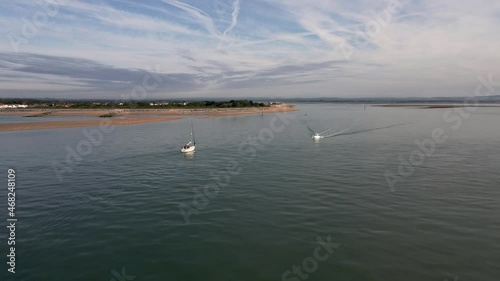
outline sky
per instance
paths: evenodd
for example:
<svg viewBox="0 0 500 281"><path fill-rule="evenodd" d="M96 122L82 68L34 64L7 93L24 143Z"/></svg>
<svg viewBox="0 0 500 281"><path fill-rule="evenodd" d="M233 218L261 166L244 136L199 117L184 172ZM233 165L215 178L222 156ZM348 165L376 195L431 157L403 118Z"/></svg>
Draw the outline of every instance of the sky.
<svg viewBox="0 0 500 281"><path fill-rule="evenodd" d="M17 0L3 1L0 16L0 97L123 99L130 96L151 99L225 97L231 98L248 97L276 98L309 97L428 97L473 96L479 77L492 77L493 81L500 81L500 1L496 0L328 0L146 0L142 1L116 0Z"/></svg>

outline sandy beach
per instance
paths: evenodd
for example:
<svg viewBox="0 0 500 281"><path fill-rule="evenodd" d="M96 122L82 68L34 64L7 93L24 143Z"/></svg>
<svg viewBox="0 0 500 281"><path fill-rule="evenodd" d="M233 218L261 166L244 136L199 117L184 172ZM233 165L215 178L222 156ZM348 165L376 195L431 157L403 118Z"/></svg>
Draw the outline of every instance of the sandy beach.
<svg viewBox="0 0 500 281"><path fill-rule="evenodd" d="M69 116L98 117L112 112L116 114L114 118L104 118L89 120L53 121L28 122L14 123L0 123L0 132L12 131L54 129L63 128L99 126L102 121L109 121L111 125L128 125L155 122L159 122L175 120L179 119L185 116L195 115L211 117L240 115L296 111L296 107L286 104L260 108L225 108L203 109L128 109L116 111L111 110L71 109L39 110L41 109L21 109L0 111L0 115L15 116L22 116L28 119L35 118L42 119L45 117L62 117Z"/></svg>

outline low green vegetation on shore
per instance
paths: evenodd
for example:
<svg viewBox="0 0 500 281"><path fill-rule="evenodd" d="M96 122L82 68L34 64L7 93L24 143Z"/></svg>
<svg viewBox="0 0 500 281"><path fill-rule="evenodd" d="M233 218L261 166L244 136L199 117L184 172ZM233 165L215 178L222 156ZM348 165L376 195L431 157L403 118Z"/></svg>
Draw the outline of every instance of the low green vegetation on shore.
<svg viewBox="0 0 500 281"><path fill-rule="evenodd" d="M29 99L0 99L0 104L11 105L26 105L30 108L73 109L153 109L186 108L196 109L197 108L234 108L257 107L268 107L272 103L256 102L249 100L212 101L131 101L127 102L115 101L90 101L86 100L76 101L53 101Z"/></svg>

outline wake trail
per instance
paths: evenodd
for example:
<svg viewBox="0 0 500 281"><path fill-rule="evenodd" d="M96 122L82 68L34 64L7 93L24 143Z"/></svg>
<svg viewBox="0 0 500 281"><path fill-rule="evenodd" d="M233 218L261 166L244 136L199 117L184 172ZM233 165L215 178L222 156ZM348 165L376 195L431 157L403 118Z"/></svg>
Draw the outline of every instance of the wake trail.
<svg viewBox="0 0 500 281"><path fill-rule="evenodd" d="M307 128L312 134L316 134L316 132L310 128L308 124L303 120L300 120Z"/></svg>
<svg viewBox="0 0 500 281"><path fill-rule="evenodd" d="M386 129L398 126L407 125L411 123L399 123L401 124L396 124L388 126L381 127L369 129L357 131L352 132L340 133L328 136L325 136L325 138L337 137L339 136L352 135L367 132L379 130Z"/></svg>

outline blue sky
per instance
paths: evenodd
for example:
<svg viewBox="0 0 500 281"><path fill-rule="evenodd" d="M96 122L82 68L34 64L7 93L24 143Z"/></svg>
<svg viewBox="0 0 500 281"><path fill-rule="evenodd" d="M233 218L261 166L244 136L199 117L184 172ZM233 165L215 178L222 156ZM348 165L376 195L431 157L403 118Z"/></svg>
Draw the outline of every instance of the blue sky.
<svg viewBox="0 0 500 281"><path fill-rule="evenodd" d="M0 14L0 97L119 98L137 86L153 70L162 83L147 92L147 98L240 97L397 97L463 96L473 95L478 77L493 74L494 81L498 81L500 66L500 1L492 0L418 0L414 1L400 0L377 1L363 0L342 1L310 0L227 0L187 1L159 0L134 1L94 0L89 1L67 0L18 0L2 3Z"/></svg>

